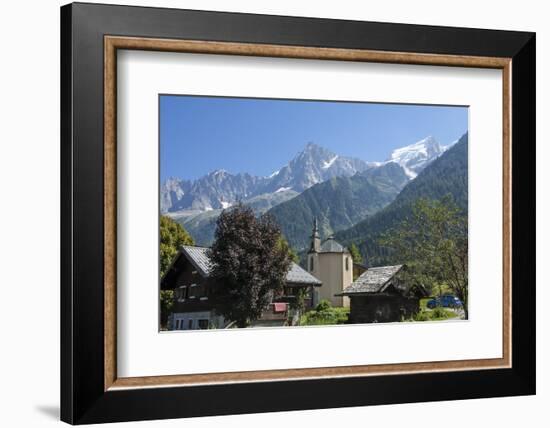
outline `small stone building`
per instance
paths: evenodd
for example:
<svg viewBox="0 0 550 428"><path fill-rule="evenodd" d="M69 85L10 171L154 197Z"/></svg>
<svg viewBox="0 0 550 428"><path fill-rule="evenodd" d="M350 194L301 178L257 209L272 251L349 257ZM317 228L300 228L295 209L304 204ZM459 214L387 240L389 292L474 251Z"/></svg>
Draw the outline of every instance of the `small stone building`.
<svg viewBox="0 0 550 428"><path fill-rule="evenodd" d="M421 285L410 285L401 279L399 273L404 269L403 265L368 268L349 286L339 295L346 296L350 299L350 309L349 322L353 324L362 323L391 322L397 322L411 317L419 311L419 298L427 296L426 290Z"/></svg>

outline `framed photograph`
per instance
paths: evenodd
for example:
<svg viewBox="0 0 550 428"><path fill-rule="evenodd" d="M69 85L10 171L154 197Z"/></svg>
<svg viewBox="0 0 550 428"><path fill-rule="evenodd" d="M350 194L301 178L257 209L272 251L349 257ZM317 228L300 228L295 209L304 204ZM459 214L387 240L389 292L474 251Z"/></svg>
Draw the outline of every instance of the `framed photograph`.
<svg viewBox="0 0 550 428"><path fill-rule="evenodd" d="M61 8L61 144L62 168L61 419L76 424L535 394L535 37L534 33L75 3Z"/></svg>

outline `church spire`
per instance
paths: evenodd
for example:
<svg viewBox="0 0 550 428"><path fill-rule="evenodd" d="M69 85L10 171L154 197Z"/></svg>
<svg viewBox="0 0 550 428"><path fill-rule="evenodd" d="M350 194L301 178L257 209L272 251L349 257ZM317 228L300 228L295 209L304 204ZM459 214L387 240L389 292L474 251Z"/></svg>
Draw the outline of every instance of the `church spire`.
<svg viewBox="0 0 550 428"><path fill-rule="evenodd" d="M311 241L310 252L320 252L320 247L321 241L319 233L318 226L317 218L314 218L313 228L312 232Z"/></svg>

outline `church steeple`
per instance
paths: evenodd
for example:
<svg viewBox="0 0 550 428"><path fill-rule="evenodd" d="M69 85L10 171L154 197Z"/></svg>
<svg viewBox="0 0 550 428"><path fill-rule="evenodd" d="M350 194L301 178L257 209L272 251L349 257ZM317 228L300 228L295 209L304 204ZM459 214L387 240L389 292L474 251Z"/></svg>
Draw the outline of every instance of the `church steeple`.
<svg viewBox="0 0 550 428"><path fill-rule="evenodd" d="M309 253L310 252L320 252L321 243L321 239L319 234L317 218L314 218L313 228L311 238L311 244Z"/></svg>

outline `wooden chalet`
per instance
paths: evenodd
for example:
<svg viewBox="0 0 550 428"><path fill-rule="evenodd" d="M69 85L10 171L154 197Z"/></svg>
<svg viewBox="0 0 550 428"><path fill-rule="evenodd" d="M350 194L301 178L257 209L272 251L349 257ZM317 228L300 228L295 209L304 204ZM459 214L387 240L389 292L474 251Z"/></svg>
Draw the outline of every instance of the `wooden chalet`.
<svg viewBox="0 0 550 428"><path fill-rule="evenodd" d="M427 296L426 290L421 285L411 285L401 280L399 274L405 265L389 266L367 268L354 282L343 291L340 295L350 297L350 309L349 322L353 324L358 323L395 322L411 317L419 311L419 298Z"/></svg>
<svg viewBox="0 0 550 428"><path fill-rule="evenodd" d="M231 320L226 320L214 310L215 302L211 292L214 287L223 287L210 277L211 265L207 247L182 246L168 270L161 280L161 290L174 290L174 305L168 317L168 330L188 330L231 327ZM304 303L307 310L316 304L314 288L322 286L322 282L293 262L286 277L286 284L282 295L276 297L259 319L254 322L253 326L272 326L293 325L299 320L299 314L289 308L298 288L307 288L306 297Z"/></svg>

